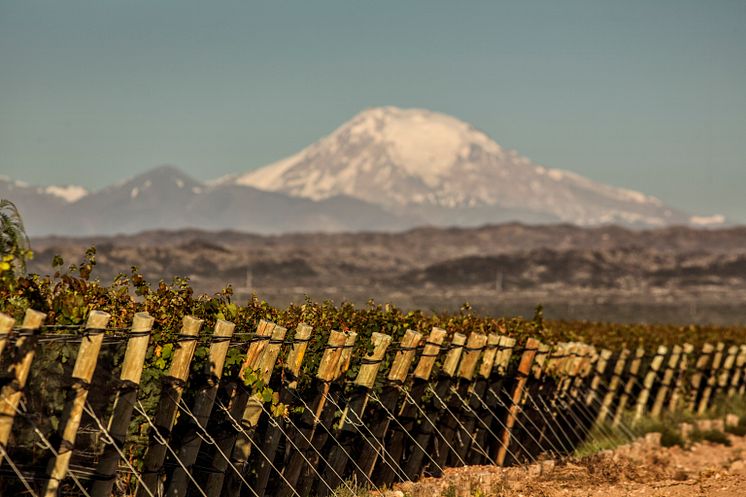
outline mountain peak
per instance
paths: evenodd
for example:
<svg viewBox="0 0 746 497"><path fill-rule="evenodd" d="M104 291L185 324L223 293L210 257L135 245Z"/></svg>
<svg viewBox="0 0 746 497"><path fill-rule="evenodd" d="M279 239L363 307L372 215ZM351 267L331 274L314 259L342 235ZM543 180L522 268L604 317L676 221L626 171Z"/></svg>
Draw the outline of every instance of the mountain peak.
<svg viewBox="0 0 746 497"><path fill-rule="evenodd" d="M331 133L292 156L256 170L229 178L225 181L317 200L339 195L346 195L383 206L394 212L409 212L414 209L432 224L475 224L514 220L573 223L583 225L619 223L640 226L654 226L688 222L688 216L665 206L659 200L641 193L598 183L571 172L543 167L511 150L507 150L474 126L455 117L425 109L386 106L366 109L353 117Z"/></svg>

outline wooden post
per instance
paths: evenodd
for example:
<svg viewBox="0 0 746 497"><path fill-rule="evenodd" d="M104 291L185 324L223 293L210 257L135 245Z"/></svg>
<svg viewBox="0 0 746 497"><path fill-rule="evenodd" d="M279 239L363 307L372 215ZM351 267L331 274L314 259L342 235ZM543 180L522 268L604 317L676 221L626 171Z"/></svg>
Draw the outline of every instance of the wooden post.
<svg viewBox="0 0 746 497"><path fill-rule="evenodd" d="M344 382L339 380L344 377L348 370L351 363L353 348L358 334L353 331L347 331L344 347L334 370L334 383L326 383L324 391L325 402L316 409L315 424L311 434L314 446L321 452L328 453L328 443L331 436L330 433L333 429L335 418L338 412L344 412L344 404L333 404L326 402L343 389ZM314 483L317 479L315 473L307 469L295 487L304 497L312 494ZM317 453L311 456L314 465L318 466L322 462Z"/></svg>
<svg viewBox="0 0 746 497"><path fill-rule="evenodd" d="M540 343L537 339L529 338L526 343L517 371L518 377L511 396L512 401L509 408L504 430L502 435L501 444L498 450L495 461L499 466L503 465L506 457L508 448L511 441L511 431L515 423L518 413L518 409L521 402L524 388Z"/></svg>
<svg viewBox="0 0 746 497"><path fill-rule="evenodd" d="M30 335L18 337L15 347L15 357L10 363L7 373L11 381L3 385L0 391L0 446L6 449L11 432L15 415L28 378L35 351L35 346L38 339L38 331L41 326L46 314L27 308L21 328L22 331L30 333ZM0 464L4 456L0 453Z"/></svg>
<svg viewBox="0 0 746 497"><path fill-rule="evenodd" d="M321 358L316 376L315 386L318 390L314 398L309 404L309 409L304 409L297 426L298 434L295 438L297 447L286 458L284 475L291 488L287 484L283 485L274 493L278 496L288 496L293 495L298 481L307 467L306 458L311 457L311 447L316 426L319 421L319 415L324 409L330 382L334 381L339 370L338 363L346 346L348 337L346 333L332 330L329 336L327 346Z"/></svg>
<svg viewBox="0 0 746 497"><path fill-rule="evenodd" d="M707 381L702 397L698 405L697 414L702 415L708 409L710 402L712 393L716 385L717 379L717 372L721 365L725 344L722 342L718 342L716 346Z"/></svg>
<svg viewBox="0 0 746 497"><path fill-rule="evenodd" d="M475 416L468 407L468 400L466 407L461 399L469 399L469 387L476 371L477 364L487 341L487 336L473 331L468 337L454 378L450 383L449 388L444 390L445 394L439 394L444 400L448 410L456 414L457 419L450 415L444 418L441 428L442 435L450 441L450 447L446 445L439 449L436 460L440 466L461 464L467 452L472 445L472 439L476 422Z"/></svg>
<svg viewBox="0 0 746 497"><path fill-rule="evenodd" d="M423 419L423 425L418 425L417 421L420 417L418 405L414 404L421 399L430 384L430 378L434 364L441 350L441 345L445 339L447 332L441 328L433 327L430 332L413 373L412 379L410 384L401 388L404 398L401 400L399 409L390 411L395 413L398 423L389 425L390 433L387 438L388 443L386 445L391 464L395 462L403 466L406 474L407 469L404 465L404 452L409 443L410 437L429 437L429 433L421 433L417 430L427 424ZM369 474L377 476L376 480L385 485L390 485L396 477L394 471L386 465L372 466L378 456L377 454L369 467ZM392 392L392 403L398 402L398 397ZM420 467L412 467L413 474L419 471ZM397 382L404 382L405 379L398 376Z"/></svg>
<svg viewBox="0 0 746 497"><path fill-rule="evenodd" d="M223 454L230 456L233 450L238 434L236 430L232 427L223 429L213 436L216 441L216 449L211 461L210 467L207 472L206 483L203 488L208 497L216 497L221 496L225 480L225 475L229 465ZM246 371L253 371L257 368L274 329L276 325L265 320L260 320L257 326L255 337L250 343L239 374L239 381L243 383ZM248 402L249 395L234 382L232 386L230 399L227 408L231 417L235 419L240 419Z"/></svg>
<svg viewBox="0 0 746 497"><path fill-rule="evenodd" d="M638 397L635 409L634 422L636 422L640 420L645 412L650 393L668 350L666 346L662 345L658 347L657 352L653 359L644 379L642 389Z"/></svg>
<svg viewBox="0 0 746 497"><path fill-rule="evenodd" d="M369 407L371 423L369 427L372 435L379 445L383 444L391 422L388 412L395 413L400 393L398 387L404 383L408 374L411 365L414 360L417 347L422 338L422 333L407 329L400 342L399 348L394 357L387 378L387 382L383 387L378 399L379 404L374 404ZM361 470L356 470L356 476L360 482L371 477L374 468L380 457L385 456L373 445L364 445L358 450L359 455L357 462ZM393 460L388 462L394 464ZM391 449L390 445L387 449Z"/></svg>
<svg viewBox="0 0 746 497"><path fill-rule="evenodd" d="M421 341L422 337L421 333L411 330L407 330L401 340L400 347L395 356L389 371L388 379L390 382L403 383L409 371L409 369L415 357L417 344Z"/></svg>
<svg viewBox="0 0 746 497"><path fill-rule="evenodd" d="M107 430L112 439L112 443L122 450L125 442L134 404L136 400L154 318L145 312L135 314L132 325L131 332L133 336L129 338L120 375L120 385L117 391L111 416ZM116 472L120 456L113 444L107 444L100 458L96 471L96 476L91 491L92 497L110 497L116 478Z"/></svg>
<svg viewBox="0 0 746 497"><path fill-rule="evenodd" d="M726 397L731 398L735 396L741 383L743 380L743 373L744 365L746 365L746 345L741 345L739 348L739 352L735 361L735 370L730 382L729 388Z"/></svg>
<svg viewBox="0 0 746 497"><path fill-rule="evenodd" d="M312 327L302 323L297 326L293 340L293 345L285 363L285 374L289 377L281 387L279 393L279 402L286 405L292 402L293 391L297 388L297 381L309 343ZM261 453L267 456L260 458L255 488L256 493L260 496L265 495L273 470L271 463L275 459L282 435L282 431L278 424L268 423L265 432L261 449ZM287 425L287 418L276 419L277 423Z"/></svg>
<svg viewBox="0 0 746 497"><path fill-rule="evenodd" d="M3 313L0 313L0 359L2 358L2 354L7 342L12 332L13 325L15 324L15 319Z"/></svg>
<svg viewBox="0 0 746 497"><path fill-rule="evenodd" d="M629 399L632 394L634 387L637 382L637 376L639 372L643 356L644 356L644 350L642 347L638 347L631 361L628 374L628 378L626 382L618 404L616 410L615 415L613 419L612 426L617 427L621 421Z"/></svg>
<svg viewBox="0 0 746 497"><path fill-rule="evenodd" d="M336 440L326 452L327 465L321 477L334 489L344 484L337 475L346 475L349 458L348 453L357 460L363 447L370 447L377 448L376 438L366 431L359 430L356 426L361 423L369 400L369 394L375 383L377 375L386 351L391 341L391 336L373 331L371 335L372 352L362 359L358 373L354 383L357 387L351 395L347 404L343 409L340 419L336 426ZM328 491L327 487L319 485L314 495L326 495Z"/></svg>
<svg viewBox="0 0 746 497"><path fill-rule="evenodd" d="M720 392L727 392L726 389L728 386L731 379L731 371L734 367L739 349L736 345L729 346L728 354L724 362L721 374L718 378L717 390ZM735 378L736 372L735 370L733 375Z"/></svg>
<svg viewBox="0 0 746 497"><path fill-rule="evenodd" d="M602 404L596 419L597 423L604 423L609 414L611 407L617 392L626 363L627 358L631 352L625 347L620 353L616 360L613 372L609 384L608 389L602 400Z"/></svg>
<svg viewBox="0 0 746 497"><path fill-rule="evenodd" d="M178 457L186 468L190 470L196 461L202 441L199 431L206 426L213 408L226 357L235 327L234 323L219 319L216 324L206 366L207 380L205 384L200 386L194 397L194 403L190 411L197 420L187 419L187 425L190 429L190 433L180 440L180 446L177 452ZM182 496L186 495L189 482L187 472L180 466L174 469L166 494L168 496Z"/></svg>
<svg viewBox="0 0 746 497"><path fill-rule="evenodd" d="M710 361L711 356L715 346L709 343L703 343L702 350L695 364L695 369L691 379L691 389L688 407L693 412L696 408L702 386L702 382L704 378L704 374Z"/></svg>
<svg viewBox="0 0 746 497"><path fill-rule="evenodd" d="M457 375L464 380L470 381L473 379L476 368L477 362L487 342L487 336L479 333L470 333L464 352L459 365Z"/></svg>
<svg viewBox="0 0 746 497"><path fill-rule="evenodd" d="M668 409L669 412L674 412L678 409L681 396L684 394L685 382L687 379L687 374L689 359L690 356L694 350L693 344L685 343L682 349L681 357L679 362L678 373L672 392L671 398L669 402Z"/></svg>
<svg viewBox="0 0 746 497"><path fill-rule="evenodd" d="M406 475L411 479L418 477L424 468L423 463L426 454L423 449L427 450L432 439L436 444L438 439L434 439L433 425L439 425L441 435L440 440L445 439L450 442L444 432L446 428L440 423L441 417L446 410L444 405L436 397L443 399L452 383L466 340L466 335L455 332L451 338L450 346L443 361L442 366L436 381L429 381L426 387L422 389L421 395L427 393L427 387L434 393L429 404L424 406L422 417L426 416L428 420L423 419L414 434L417 441L403 468ZM439 449L439 453L444 451Z"/></svg>
<svg viewBox="0 0 746 497"><path fill-rule="evenodd" d="M197 336L202 325L203 321L192 316L184 316L178 345L174 352L168 375L164 379L160 399L155 417L154 424L157 430L167 443L176 417L179 402L189 375L190 366L197 343ZM167 449L151 431L149 444L145 454L142 478L144 486L140 486L137 491L137 497L147 497L146 486L151 492L156 495L162 493L159 489Z"/></svg>
<svg viewBox="0 0 746 497"><path fill-rule="evenodd" d="M677 366L680 360L682 349L680 345L674 345L662 377L661 384L657 392L651 411L651 415L656 418L659 417L665 401Z"/></svg>
<svg viewBox="0 0 746 497"><path fill-rule="evenodd" d="M500 341L500 335L491 332L487 337L487 342L485 350L483 354L478 373L481 378L487 379L491 376Z"/></svg>
<svg viewBox="0 0 746 497"><path fill-rule="evenodd" d="M247 474L247 464L252 448L252 441L247 437L253 437L264 410L263 406L265 402L260 392L255 392L249 397L240 422L244 429L244 433L239 433L236 438L231 457L233 464L243 476ZM281 326L275 326L272 332L271 338L253 370L261 384L268 384L283 344L287 329ZM223 495L239 495L242 483L235 471L227 474L223 490Z"/></svg>
<svg viewBox="0 0 746 497"><path fill-rule="evenodd" d="M86 333L81 342L72 374L73 383L71 387L71 395L66 404L62 420L60 433L62 440L57 450L57 455L50 461L49 472L49 478L45 492L45 497L56 497L61 482L66 476L86 400L104 336L104 330L111 316L107 313L94 310L89 313L85 329Z"/></svg>
<svg viewBox="0 0 746 497"><path fill-rule="evenodd" d="M431 332L420 357L420 359L413 374L414 377L419 379L428 380L432 371L432 369L436 361L437 356L441 349L441 345L447 334L445 330L435 327L431 331Z"/></svg>
<svg viewBox="0 0 746 497"><path fill-rule="evenodd" d="M595 373L591 381L590 388L586 396L585 405L592 408L593 402L597 399L600 384L606 371L608 361L612 354L612 351L607 349L602 349L596 362Z"/></svg>

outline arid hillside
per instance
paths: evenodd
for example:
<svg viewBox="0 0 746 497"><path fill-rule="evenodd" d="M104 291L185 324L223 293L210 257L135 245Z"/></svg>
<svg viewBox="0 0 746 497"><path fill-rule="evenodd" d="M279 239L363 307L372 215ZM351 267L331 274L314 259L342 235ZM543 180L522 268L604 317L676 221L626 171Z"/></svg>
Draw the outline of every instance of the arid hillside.
<svg viewBox="0 0 746 497"><path fill-rule="evenodd" d="M98 248L94 276L106 281L136 265L149 280L188 276L198 291L213 292L231 284L241 299L253 293L279 304L302 300L306 294L315 299L350 300L364 304L370 298L407 307L454 309L466 301L485 312L529 315L537 304L543 304L548 317L616 321L644 321L738 323L746 321L746 227L706 230L679 227L654 230L630 230L618 227L583 228L567 225L528 226L519 224L452 229L422 228L401 233L305 234L263 236L234 232L154 231L124 236L73 238L48 237L31 240L36 256L30 267L33 272L50 273L53 255L62 255L67 264L77 261L89 245Z"/></svg>

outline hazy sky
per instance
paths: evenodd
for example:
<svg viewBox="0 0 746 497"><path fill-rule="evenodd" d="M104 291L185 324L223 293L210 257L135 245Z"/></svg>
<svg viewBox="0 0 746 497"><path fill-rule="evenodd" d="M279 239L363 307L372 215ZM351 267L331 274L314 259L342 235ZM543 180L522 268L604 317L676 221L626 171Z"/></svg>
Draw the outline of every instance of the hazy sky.
<svg viewBox="0 0 746 497"><path fill-rule="evenodd" d="M175 164L200 180L255 168L299 150L366 107L384 105L427 108L451 114L479 127L501 144L547 166L571 170L597 180L648 192L675 206L697 213L723 213L742 223L746 217L746 0L453 2L425 1L307 1L297 2L105 0L0 0L0 174L38 184L76 183L96 188L164 163Z"/></svg>

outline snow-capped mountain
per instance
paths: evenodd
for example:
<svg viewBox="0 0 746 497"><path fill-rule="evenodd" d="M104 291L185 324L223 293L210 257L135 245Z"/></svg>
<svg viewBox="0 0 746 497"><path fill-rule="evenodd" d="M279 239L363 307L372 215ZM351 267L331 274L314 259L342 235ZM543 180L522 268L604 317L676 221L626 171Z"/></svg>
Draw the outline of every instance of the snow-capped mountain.
<svg viewBox="0 0 746 497"><path fill-rule="evenodd" d="M351 197L337 196L316 200L289 196L283 193L259 190L253 187L229 184L221 185L207 185L192 178L173 166L161 166L129 179L85 195L73 188L35 187L16 181L0 179L0 198L8 198L18 206L28 233L33 236L54 235L106 235L122 233L134 233L146 230L194 228L210 230L235 230L266 234L273 233L317 231L331 232L368 230L379 231L400 230L423 222L410 216L397 216L378 206Z"/></svg>
<svg viewBox="0 0 746 497"><path fill-rule="evenodd" d="M582 225L614 223L636 226L656 226L696 222L708 224L723 222L721 217L690 217L666 206L660 200L639 192L605 185L566 171L541 166L511 150L504 149L483 132L456 118L427 110L385 107L369 109L359 114L324 138L288 158L242 175L224 178L217 183L243 185L318 200L337 195L345 195L383 206L391 212L415 214L433 224L471 225L509 220L555 222L566 222Z"/></svg>

